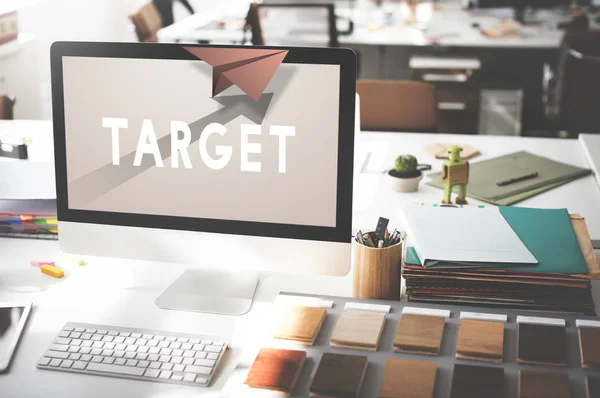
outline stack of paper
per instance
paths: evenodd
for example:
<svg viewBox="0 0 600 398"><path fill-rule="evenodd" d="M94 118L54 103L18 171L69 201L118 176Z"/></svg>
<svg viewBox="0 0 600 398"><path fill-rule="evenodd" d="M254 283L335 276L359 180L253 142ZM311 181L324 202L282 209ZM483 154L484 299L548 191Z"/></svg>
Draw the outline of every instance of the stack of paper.
<svg viewBox="0 0 600 398"><path fill-rule="evenodd" d="M410 301L500 307L591 314L595 312L591 291L590 279L600 278L600 271L593 252L584 219L578 215L569 215L566 209L535 209L511 207L491 208L452 208L421 206L420 211L413 208L403 209L402 213L409 225L409 243L420 246L407 248L402 270L406 283L406 293ZM528 251L538 261L535 265L507 265L504 261L496 264L487 263L480 266L466 266L459 261L445 262L444 254L485 257L491 255L505 257L501 250L507 248L496 241L508 242L506 231L501 231L503 238L498 235L492 242L489 233L474 229L483 235L474 240L469 225L472 212L479 212L482 225L495 218L490 212L501 216ZM424 247L429 250L428 236L442 241L444 234L438 231L446 231L447 242L461 241L460 251L451 247L446 251L434 252L448 267L431 266L431 260L423 255L423 242L427 242ZM416 227L412 224L418 216L408 214L422 211L438 216L443 212L451 212L437 218L431 217L427 226L433 233L423 234L423 225ZM466 216L463 223L446 224L449 218L462 217L463 211ZM476 251L467 245L468 241L477 243ZM490 224L496 232L502 230L495 224ZM517 253L523 249L515 245ZM492 253L478 253L488 250Z"/></svg>
<svg viewBox="0 0 600 398"><path fill-rule="evenodd" d="M57 220L56 195L54 180L54 169L52 163L46 163L23 161L10 161L0 163L0 236L48 238L53 239L57 238Z"/></svg>

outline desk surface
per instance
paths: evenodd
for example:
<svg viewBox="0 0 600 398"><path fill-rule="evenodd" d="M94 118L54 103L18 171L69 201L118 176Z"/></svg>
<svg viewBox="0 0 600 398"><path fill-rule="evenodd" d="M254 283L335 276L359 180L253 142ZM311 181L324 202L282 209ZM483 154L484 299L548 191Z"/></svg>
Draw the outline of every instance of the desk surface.
<svg viewBox="0 0 600 398"><path fill-rule="evenodd" d="M262 279L250 314L235 317L162 310L153 305L154 299L185 270L186 266L178 264L158 264L148 262L86 257L87 265L80 267L66 267L67 275L63 280L50 279L28 264L30 259L56 259L60 253L56 242L0 238L2 257L0 261L0 302L17 301L33 301L35 308L9 373L0 375L1 397L108 397L217 397L245 342L252 341L263 318L269 315L270 303L280 290L343 296L351 295L351 275L335 277L267 274ZM213 386L209 389L37 370L34 365L66 321L73 321L221 335L232 339L233 347ZM424 146L434 142L468 144L479 148L483 154L478 160L518 150L526 150L580 166L588 166L576 140L540 139L532 138L379 133L362 133L356 156L357 165L354 224L356 228L370 228L379 216L389 217L392 225L398 225L395 208L403 201L439 201L442 191L422 184L418 193L402 194L391 191L380 171L392 164L394 157L400 153L413 153L423 163L432 163L436 169L442 163L425 155ZM523 202L522 206L566 207L585 216L593 236L600 238L600 190L593 177L589 176ZM0 122L0 135L9 129L26 131L36 143L51 130L49 123ZM600 294L600 285L595 285L594 293L597 304ZM363 166L365 155L370 152L369 161ZM36 127L40 136L32 132Z"/></svg>
<svg viewBox="0 0 600 398"><path fill-rule="evenodd" d="M434 45L457 47L505 48L522 49L554 49L559 47L564 31L556 29L557 23L568 18L564 13L546 12L538 17L547 22L539 25L522 27L522 37L515 37L491 39L481 34L478 28L471 26L476 23L481 28L492 27L509 14L494 14L484 11L473 13L459 9L455 6L446 5L433 13L431 18L426 24L416 25L406 25L402 23L381 24L383 10L349 10L339 9L335 11L340 15L350 15L355 22L355 30L351 35L338 37L342 46L364 45L425 46ZM241 29L203 29L212 22L233 17L229 15L224 15L222 11L207 11L190 16L168 27L161 29L158 33L159 40L163 42L195 42L205 40L218 44L240 43L244 38ZM293 37L281 41L276 45L324 45L328 40L327 35L309 34L294 34Z"/></svg>

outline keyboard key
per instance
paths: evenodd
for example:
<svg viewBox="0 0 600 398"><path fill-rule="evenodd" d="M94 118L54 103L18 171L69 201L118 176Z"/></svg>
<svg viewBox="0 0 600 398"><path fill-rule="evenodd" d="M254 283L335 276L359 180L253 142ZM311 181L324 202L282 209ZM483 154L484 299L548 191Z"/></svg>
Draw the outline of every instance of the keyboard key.
<svg viewBox="0 0 600 398"><path fill-rule="evenodd" d="M158 335L153 338L160 341L162 340L165 340L165 336Z"/></svg>
<svg viewBox="0 0 600 398"><path fill-rule="evenodd" d="M147 361L141 360L143 361L139 361L137 366L143 368L147 368L151 362Z"/></svg>
<svg viewBox="0 0 600 398"><path fill-rule="evenodd" d="M51 359L52 358L44 357L37 363L42 366L46 366L50 363Z"/></svg>
<svg viewBox="0 0 600 398"><path fill-rule="evenodd" d="M183 358L181 357L172 357L170 362L176 364L181 364L183 360Z"/></svg>
<svg viewBox="0 0 600 398"><path fill-rule="evenodd" d="M160 372L159 378L164 379L170 379L172 373L173 372L164 370Z"/></svg>
<svg viewBox="0 0 600 398"><path fill-rule="evenodd" d="M91 355L82 355L80 359L82 361L88 362L91 361L92 357Z"/></svg>
<svg viewBox="0 0 600 398"><path fill-rule="evenodd" d="M93 356L91 362L98 363L102 362L103 358L102 356Z"/></svg>
<svg viewBox="0 0 600 398"><path fill-rule="evenodd" d="M154 336L150 334L143 334L142 337L144 339L149 340L153 338Z"/></svg>
<svg viewBox="0 0 600 398"><path fill-rule="evenodd" d="M121 358L125 356L125 352L123 351L114 351L116 352L112 355L117 358Z"/></svg>
<svg viewBox="0 0 600 398"><path fill-rule="evenodd" d="M160 354L163 355L170 355L172 352L173 351L169 348L164 348L160 350Z"/></svg>
<svg viewBox="0 0 600 398"><path fill-rule="evenodd" d="M163 370L171 370L173 368L173 364L169 363L162 363L161 368Z"/></svg>
<svg viewBox="0 0 600 398"><path fill-rule="evenodd" d="M119 333L115 331L110 331L109 330L108 335L113 336L118 336Z"/></svg>
<svg viewBox="0 0 600 398"><path fill-rule="evenodd" d="M93 343L91 340L86 340L82 342L81 346L86 347L91 347Z"/></svg>
<svg viewBox="0 0 600 398"><path fill-rule="evenodd" d="M153 378L157 378L159 376L160 372L159 370L153 369L147 369L145 372L144 376L147 377Z"/></svg>
<svg viewBox="0 0 600 398"><path fill-rule="evenodd" d="M134 352L126 352L124 357L127 359L134 359L136 355Z"/></svg>
<svg viewBox="0 0 600 398"><path fill-rule="evenodd" d="M86 362L77 361L73 363L72 369L83 370L86 368L87 364Z"/></svg>
<svg viewBox="0 0 600 398"><path fill-rule="evenodd" d="M104 346L105 349L115 349L116 344L112 343L105 343Z"/></svg>
<svg viewBox="0 0 600 398"><path fill-rule="evenodd" d="M171 354L171 355L176 356L183 356L183 350L179 349L174 349Z"/></svg>
<svg viewBox="0 0 600 398"><path fill-rule="evenodd" d="M120 331L119 336L126 337L128 337L132 334L128 332L121 332Z"/></svg>
<svg viewBox="0 0 600 398"><path fill-rule="evenodd" d="M148 354L142 353L137 353L135 358L139 360L146 360L148 358Z"/></svg>
<svg viewBox="0 0 600 398"><path fill-rule="evenodd" d="M207 358L207 353L205 352L196 352L195 354L195 358L197 358L202 359Z"/></svg>
<svg viewBox="0 0 600 398"><path fill-rule="evenodd" d="M73 361L71 360L63 360L60 366L62 368L71 368L72 364L73 366Z"/></svg>
<svg viewBox="0 0 600 398"><path fill-rule="evenodd" d="M66 337L69 337L73 339L80 339L81 337L81 333L77 332L70 332L69 336Z"/></svg>
<svg viewBox="0 0 600 398"><path fill-rule="evenodd" d="M130 338L126 338L124 342L126 344L131 345L135 344L136 339L132 337L128 337Z"/></svg>
<svg viewBox="0 0 600 398"><path fill-rule="evenodd" d="M171 342L169 346L169 348L175 349L179 349L181 347L181 343L177 342Z"/></svg>
<svg viewBox="0 0 600 398"><path fill-rule="evenodd" d="M183 372L185 368L185 366L180 364L177 364L173 366L173 371L176 372Z"/></svg>
<svg viewBox="0 0 600 398"><path fill-rule="evenodd" d="M85 330L85 328L75 328L74 331L79 332L84 332Z"/></svg>
<svg viewBox="0 0 600 398"><path fill-rule="evenodd" d="M67 338L57 338L54 340L54 344L67 345L71 342L71 339Z"/></svg>
<svg viewBox="0 0 600 398"><path fill-rule="evenodd" d="M81 357L81 355L79 354L75 354L73 353L69 355L68 359L73 360L75 361L80 359Z"/></svg>
<svg viewBox="0 0 600 398"><path fill-rule="evenodd" d="M102 362L102 363L113 364L115 362L115 358L111 357L104 357L103 361Z"/></svg>
<svg viewBox="0 0 600 398"><path fill-rule="evenodd" d="M116 344L114 348L115 350L124 351L127 346L128 345L122 344Z"/></svg>
<svg viewBox="0 0 600 398"><path fill-rule="evenodd" d="M137 350L138 353L148 353L150 347L146 346L139 346Z"/></svg>
<svg viewBox="0 0 600 398"><path fill-rule="evenodd" d="M198 351L204 351L205 346L201 344L196 344L193 346L193 350Z"/></svg>
<svg viewBox="0 0 600 398"><path fill-rule="evenodd" d="M180 348L184 350L191 350L193 346L191 343L183 343Z"/></svg>
<svg viewBox="0 0 600 398"><path fill-rule="evenodd" d="M148 341L147 346L153 347L157 347L159 343L159 341L157 340L153 339Z"/></svg>
<svg viewBox="0 0 600 398"><path fill-rule="evenodd" d="M80 348L80 353L83 354L90 354L91 350L91 348L87 347L84 347Z"/></svg>
<svg viewBox="0 0 600 398"><path fill-rule="evenodd" d="M132 344L129 345L128 344L125 350L127 352L135 352L137 350L137 346Z"/></svg>
<svg viewBox="0 0 600 398"><path fill-rule="evenodd" d="M114 337L109 335L105 335L107 336L102 337L102 342L109 343L111 343L114 339Z"/></svg>
<svg viewBox="0 0 600 398"><path fill-rule="evenodd" d="M218 359L218 354L214 353L210 353L205 357L208 359L216 359L214 360Z"/></svg>
<svg viewBox="0 0 600 398"><path fill-rule="evenodd" d="M161 341L160 343L159 341L158 347L161 348L168 348L170 343L166 341Z"/></svg>
<svg viewBox="0 0 600 398"><path fill-rule="evenodd" d="M86 329L85 331L88 333L92 334L96 333L96 329Z"/></svg>
<svg viewBox="0 0 600 398"><path fill-rule="evenodd" d="M134 359L130 359L126 361L126 366L136 366L138 363L138 361Z"/></svg>
<svg viewBox="0 0 600 398"><path fill-rule="evenodd" d="M142 334L138 333L132 333L131 336L133 338L141 338L142 336Z"/></svg>
<svg viewBox="0 0 600 398"><path fill-rule="evenodd" d="M208 383L208 379L204 377L197 377L196 379L196 383L199 384L206 385Z"/></svg>
<svg viewBox="0 0 600 398"><path fill-rule="evenodd" d="M91 352L92 355L100 355L102 354L102 350L100 349L94 348L96 349L92 349Z"/></svg>
<svg viewBox="0 0 600 398"><path fill-rule="evenodd" d="M168 336L164 339L167 340L165 341L172 342L176 341L176 338L173 336Z"/></svg>
<svg viewBox="0 0 600 398"><path fill-rule="evenodd" d="M92 338L92 334L88 333L82 333L80 337L80 339L85 340L90 340Z"/></svg>
<svg viewBox="0 0 600 398"><path fill-rule="evenodd" d="M209 345L213 342L210 340L203 340L202 339L201 344L208 345Z"/></svg>
<svg viewBox="0 0 600 398"><path fill-rule="evenodd" d="M72 346L71 345L68 349L68 352L74 353L78 353L80 351L80 347Z"/></svg>
<svg viewBox="0 0 600 398"><path fill-rule="evenodd" d="M102 351L102 355L105 356L114 356L114 352L116 351L112 350L108 350L106 349Z"/></svg>
<svg viewBox="0 0 600 398"><path fill-rule="evenodd" d="M73 339L70 344L70 346L81 346L83 342L83 340L77 339Z"/></svg>
<svg viewBox="0 0 600 398"><path fill-rule="evenodd" d="M183 354L184 357L189 358L193 358L195 353L194 351L190 350L186 350Z"/></svg>
<svg viewBox="0 0 600 398"><path fill-rule="evenodd" d="M103 348L104 345L105 344L99 341L97 341L93 343L92 348Z"/></svg>
<svg viewBox="0 0 600 398"><path fill-rule="evenodd" d="M226 344L223 342L218 341L214 341L213 340L212 345L218 346L222 346Z"/></svg>
<svg viewBox="0 0 600 398"><path fill-rule="evenodd" d="M181 343L188 343L189 339L188 338L180 337L175 340Z"/></svg>
<svg viewBox="0 0 600 398"><path fill-rule="evenodd" d="M185 373L183 380L187 382L194 382L196 379L196 374L190 373Z"/></svg>
<svg viewBox="0 0 600 398"><path fill-rule="evenodd" d="M72 327L66 327L66 325L63 329L63 330L68 331L72 331L75 329Z"/></svg>
<svg viewBox="0 0 600 398"><path fill-rule="evenodd" d="M190 338L189 341L189 343L194 344L199 344L200 342L200 340L192 338Z"/></svg>
<svg viewBox="0 0 600 398"><path fill-rule="evenodd" d="M159 357L159 361L162 362L170 362L171 357L167 355L162 355Z"/></svg>
<svg viewBox="0 0 600 398"><path fill-rule="evenodd" d="M60 351L64 352L68 351L68 348L70 347L63 345L53 345L48 349L55 351Z"/></svg>
<svg viewBox="0 0 600 398"><path fill-rule="evenodd" d="M114 344L115 343L121 344L124 343L125 339L124 337L115 337L113 340Z"/></svg>
<svg viewBox="0 0 600 398"><path fill-rule="evenodd" d="M68 352L54 351L49 351L44 355L47 357L51 358L66 359L68 358L70 354Z"/></svg>
<svg viewBox="0 0 600 398"><path fill-rule="evenodd" d="M147 344L148 340L140 338L137 339L135 344L139 346L145 346Z"/></svg>
<svg viewBox="0 0 600 398"><path fill-rule="evenodd" d="M183 375L181 374L175 374L175 373L171 376L171 380L178 381L182 381L183 379Z"/></svg>
<svg viewBox="0 0 600 398"><path fill-rule="evenodd" d="M161 363L159 362L151 362L149 366L150 368L155 369L160 369L161 365Z"/></svg>
<svg viewBox="0 0 600 398"><path fill-rule="evenodd" d="M52 359L49 364L49 366L54 367L59 367L62 362L62 360L60 359Z"/></svg>
<svg viewBox="0 0 600 398"><path fill-rule="evenodd" d="M61 331L60 333L59 331L58 337L65 338L66 338L70 337L70 332L66 331Z"/></svg>
<svg viewBox="0 0 600 398"><path fill-rule="evenodd" d="M117 358L115 361L115 365L125 365L126 361L125 359L121 358Z"/></svg>
<svg viewBox="0 0 600 398"><path fill-rule="evenodd" d="M106 330L99 330L95 333L102 335L107 335L108 333L108 331Z"/></svg>
<svg viewBox="0 0 600 398"><path fill-rule="evenodd" d="M193 365L194 363L194 359L192 358L184 358L182 363L185 365Z"/></svg>
<svg viewBox="0 0 600 398"><path fill-rule="evenodd" d="M218 346L214 346L210 345L205 347L205 351L207 352L220 353L222 348L223 347Z"/></svg>
<svg viewBox="0 0 600 398"><path fill-rule="evenodd" d="M196 359L194 363L194 365L205 366L209 367L213 367L214 366L216 362L215 360L203 359Z"/></svg>
<svg viewBox="0 0 600 398"><path fill-rule="evenodd" d="M93 341L101 341L102 337L101 335L95 334L94 334L91 339Z"/></svg>
<svg viewBox="0 0 600 398"><path fill-rule="evenodd" d="M187 366L186 365L185 371L189 373L193 373L209 375L212 373L212 369L207 367L191 365Z"/></svg>
<svg viewBox="0 0 600 398"><path fill-rule="evenodd" d="M160 353L160 349L157 347L153 347L149 349L148 353L152 354L156 354Z"/></svg>
<svg viewBox="0 0 600 398"><path fill-rule="evenodd" d="M140 376L144 374L145 370L140 368L132 367L119 366L115 365L103 364L91 363L87 366L87 370L105 373L119 374L123 375Z"/></svg>
<svg viewBox="0 0 600 398"><path fill-rule="evenodd" d="M159 355L155 354L151 354L148 356L148 360L153 361L158 361L159 359Z"/></svg>

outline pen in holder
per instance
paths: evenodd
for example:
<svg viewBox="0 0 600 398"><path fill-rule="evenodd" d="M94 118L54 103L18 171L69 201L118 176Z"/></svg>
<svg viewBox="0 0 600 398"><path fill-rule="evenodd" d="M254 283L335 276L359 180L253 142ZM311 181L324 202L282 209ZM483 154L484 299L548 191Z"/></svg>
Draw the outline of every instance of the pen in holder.
<svg viewBox="0 0 600 398"><path fill-rule="evenodd" d="M404 239L400 239L396 244L389 246L380 248L367 246L354 239L354 254L353 297L368 299L400 300L401 259ZM374 230L365 234L369 236L373 242L377 242Z"/></svg>

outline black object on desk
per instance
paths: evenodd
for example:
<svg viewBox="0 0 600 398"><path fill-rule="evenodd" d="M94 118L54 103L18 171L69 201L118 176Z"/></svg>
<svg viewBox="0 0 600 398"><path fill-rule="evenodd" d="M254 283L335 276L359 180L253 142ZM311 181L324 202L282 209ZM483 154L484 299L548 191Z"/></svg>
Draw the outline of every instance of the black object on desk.
<svg viewBox="0 0 600 398"><path fill-rule="evenodd" d="M3 157L19 159L28 159L28 155L27 144L23 141L18 143L5 139L0 138L0 157Z"/></svg>

